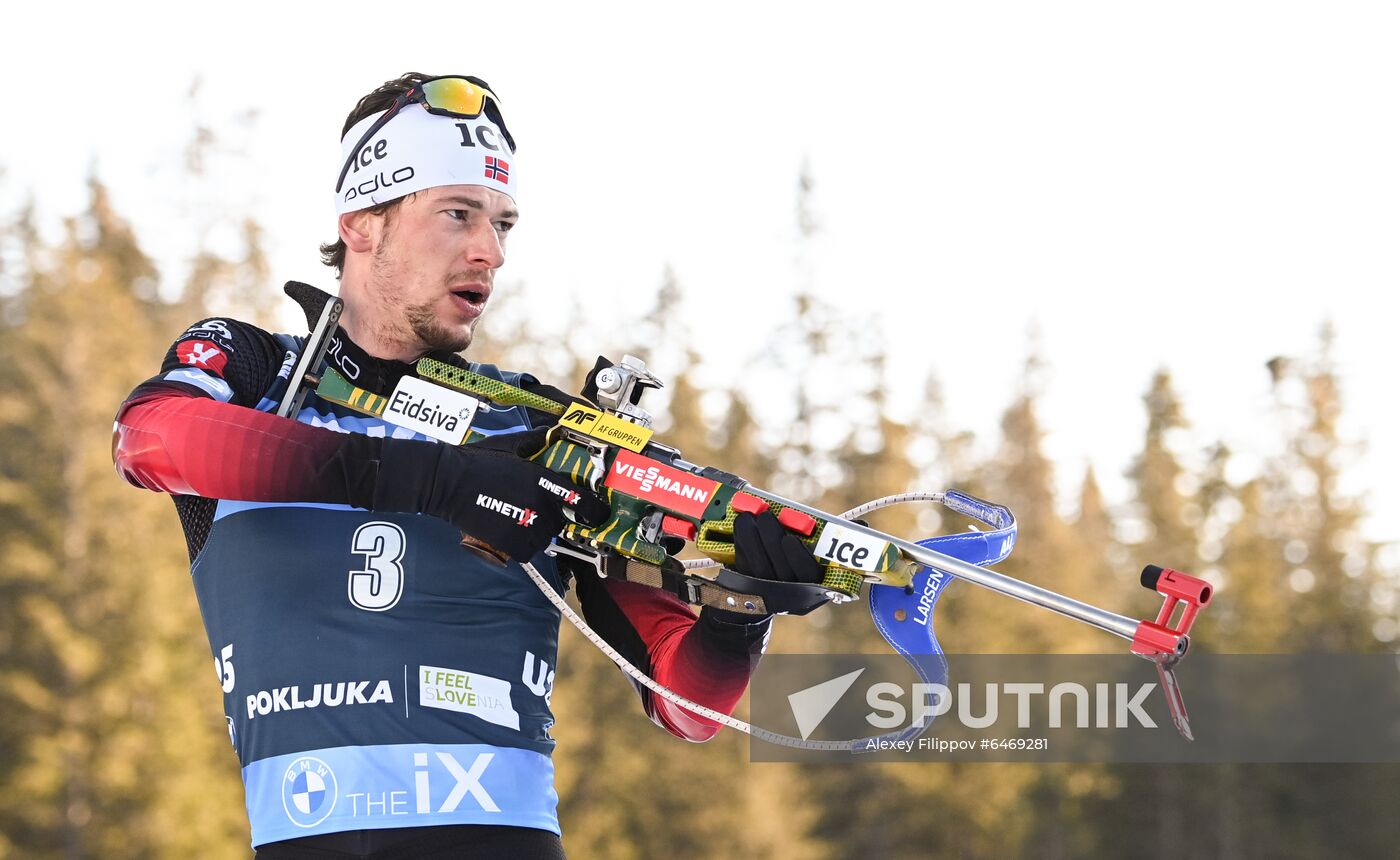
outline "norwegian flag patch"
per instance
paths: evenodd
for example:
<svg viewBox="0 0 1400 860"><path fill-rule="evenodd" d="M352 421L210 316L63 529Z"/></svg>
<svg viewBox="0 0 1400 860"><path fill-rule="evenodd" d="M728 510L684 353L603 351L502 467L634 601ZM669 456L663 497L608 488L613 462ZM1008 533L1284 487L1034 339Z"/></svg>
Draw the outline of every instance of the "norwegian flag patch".
<svg viewBox="0 0 1400 860"><path fill-rule="evenodd" d="M491 156L485 156L485 177L491 179L504 183L508 183L509 179L509 164L503 159Z"/></svg>
<svg viewBox="0 0 1400 860"><path fill-rule="evenodd" d="M227 354L217 346L206 340L187 340L178 344L176 351L177 357L182 364L209 371L221 376L227 363Z"/></svg>

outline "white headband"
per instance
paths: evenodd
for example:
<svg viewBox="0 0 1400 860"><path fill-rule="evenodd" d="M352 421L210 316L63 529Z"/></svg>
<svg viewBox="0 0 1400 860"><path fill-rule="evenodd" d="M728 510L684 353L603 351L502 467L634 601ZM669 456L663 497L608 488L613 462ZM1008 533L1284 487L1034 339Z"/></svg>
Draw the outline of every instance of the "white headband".
<svg viewBox="0 0 1400 860"><path fill-rule="evenodd" d="M499 190L515 200L517 191L515 157L499 128L484 115L474 119L434 115L417 103L408 104L355 152L355 159L335 200L337 215L381 204L424 189L449 185L475 185ZM382 112L363 118L342 137L340 168L351 158L351 148L380 116Z"/></svg>

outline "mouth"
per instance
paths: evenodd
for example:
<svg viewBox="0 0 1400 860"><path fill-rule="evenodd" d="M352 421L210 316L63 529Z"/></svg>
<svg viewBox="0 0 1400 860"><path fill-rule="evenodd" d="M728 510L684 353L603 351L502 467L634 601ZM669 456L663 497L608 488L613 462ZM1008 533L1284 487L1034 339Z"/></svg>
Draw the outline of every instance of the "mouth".
<svg viewBox="0 0 1400 860"><path fill-rule="evenodd" d="M472 284L451 291L457 305L470 317L475 318L483 312L491 292L491 287L477 284Z"/></svg>

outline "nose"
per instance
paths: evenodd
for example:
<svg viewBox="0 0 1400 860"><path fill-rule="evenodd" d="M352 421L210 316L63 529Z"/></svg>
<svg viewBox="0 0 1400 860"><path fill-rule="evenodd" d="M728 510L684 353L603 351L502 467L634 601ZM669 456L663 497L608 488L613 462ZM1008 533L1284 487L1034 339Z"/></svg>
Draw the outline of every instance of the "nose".
<svg viewBox="0 0 1400 860"><path fill-rule="evenodd" d="M471 233L467 250L468 261L475 266L497 269L503 265L505 255L500 235L493 225L482 220Z"/></svg>

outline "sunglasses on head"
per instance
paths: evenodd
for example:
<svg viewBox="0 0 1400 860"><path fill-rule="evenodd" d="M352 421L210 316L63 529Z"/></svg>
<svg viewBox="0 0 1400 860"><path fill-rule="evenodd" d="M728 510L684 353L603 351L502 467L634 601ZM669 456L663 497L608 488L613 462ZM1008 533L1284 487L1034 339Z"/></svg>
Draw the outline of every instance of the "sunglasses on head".
<svg viewBox="0 0 1400 860"><path fill-rule="evenodd" d="M467 76L444 76L429 79L416 84L398 96L385 112L371 125L352 149L341 171L337 182L336 193L340 192L345 180L361 150L386 123L408 104L420 103L430 114L475 119L485 113L500 129L509 148L513 151L515 147L514 140L506 128L501 112L499 99L481 80Z"/></svg>

